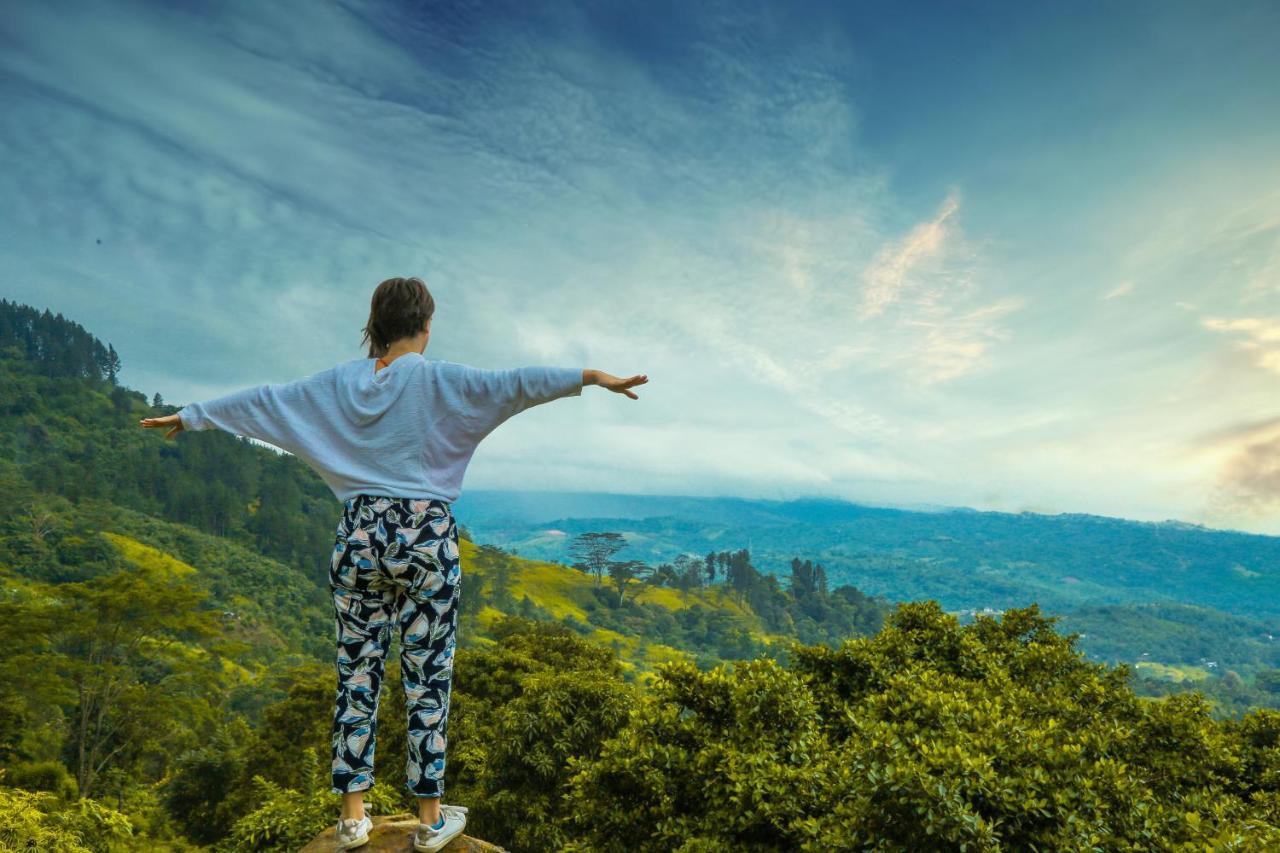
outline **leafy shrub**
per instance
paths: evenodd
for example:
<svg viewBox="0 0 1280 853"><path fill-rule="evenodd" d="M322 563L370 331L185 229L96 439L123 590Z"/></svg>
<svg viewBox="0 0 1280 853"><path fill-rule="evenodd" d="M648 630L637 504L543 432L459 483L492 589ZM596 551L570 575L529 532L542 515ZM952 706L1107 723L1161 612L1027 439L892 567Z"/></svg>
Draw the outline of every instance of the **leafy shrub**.
<svg viewBox="0 0 1280 853"><path fill-rule="evenodd" d="M61 762L53 760L17 764L7 769L5 778L9 785L31 791L40 791L52 793L60 800L66 801L77 797L77 783Z"/></svg>
<svg viewBox="0 0 1280 853"><path fill-rule="evenodd" d="M238 744L247 741L247 727L240 721L219 727L209 742L178 757L165 790L165 806L186 835L199 843L208 844L226 836L236 819L231 806L225 798L245 769L246 759Z"/></svg>
<svg viewBox="0 0 1280 853"><path fill-rule="evenodd" d="M570 760L589 760L597 756L604 741L622 728L633 702L633 688L617 680L601 677L598 671L566 671L529 674L522 682L523 694L498 709L479 791L473 803L477 824L484 827L485 837L520 850L558 850L567 840L561 824L568 819L562 797L571 773Z"/></svg>
<svg viewBox="0 0 1280 853"><path fill-rule="evenodd" d="M260 851L295 851L337 820L339 812L339 797L331 792L326 770L322 772L315 750L307 749L312 784L302 791L283 787L260 776L253 777L254 791L260 806L234 823L231 833L217 849L226 853L256 853ZM387 785L375 785L364 793L365 805L370 814L388 814L399 810L399 799L394 789Z"/></svg>
<svg viewBox="0 0 1280 853"><path fill-rule="evenodd" d="M708 851L877 849L882 850L1268 849L1280 843L1276 820L1276 720L1262 712L1232 728L1212 719L1204 699L1193 694L1156 701L1139 700L1126 685L1127 670L1089 663L1035 606L962 627L933 602L901 605L876 637L846 641L838 648L793 645L790 669L762 659L702 672L681 661L662 665L655 685L617 736L604 743L598 759L575 761L568 796L570 850Z"/></svg>
<svg viewBox="0 0 1280 853"><path fill-rule="evenodd" d="M93 800L81 799L67 805L60 802L56 795L45 792L33 792L16 788L0 787L0 851L56 850L62 853L106 853L110 841L127 839L132 836L132 827L125 816Z"/></svg>
<svg viewBox="0 0 1280 853"><path fill-rule="evenodd" d="M500 644L485 650L465 649L459 652L449 724L450 744L446 797L469 804L469 832L489 841L522 850L557 849L564 837L564 795L570 773L569 760L595 756L603 742L620 729L635 701L634 688L623 680L621 664L610 650L582 638L565 625L507 617L492 625Z"/></svg>

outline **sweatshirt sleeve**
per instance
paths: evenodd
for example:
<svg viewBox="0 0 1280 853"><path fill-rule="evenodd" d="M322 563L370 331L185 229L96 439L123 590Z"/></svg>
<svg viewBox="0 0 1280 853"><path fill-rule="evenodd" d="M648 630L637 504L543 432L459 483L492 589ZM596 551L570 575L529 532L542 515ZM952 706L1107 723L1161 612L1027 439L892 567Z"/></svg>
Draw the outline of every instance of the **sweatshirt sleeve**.
<svg viewBox="0 0 1280 853"><path fill-rule="evenodd" d="M564 397L582 395L584 367L535 366L493 370L457 364L456 389L461 399L463 420L474 435L484 436L508 419L531 407Z"/></svg>
<svg viewBox="0 0 1280 853"><path fill-rule="evenodd" d="M314 428L321 409L316 391L326 373L320 373L291 382L258 385L207 401L191 403L177 412L185 429L196 431L216 429L261 440L296 454L304 442L303 434Z"/></svg>

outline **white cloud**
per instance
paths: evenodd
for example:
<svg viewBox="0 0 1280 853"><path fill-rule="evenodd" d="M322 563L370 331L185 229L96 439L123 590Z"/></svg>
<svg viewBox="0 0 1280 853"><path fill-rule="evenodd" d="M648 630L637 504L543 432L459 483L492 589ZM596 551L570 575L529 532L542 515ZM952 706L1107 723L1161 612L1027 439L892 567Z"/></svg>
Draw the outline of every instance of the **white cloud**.
<svg viewBox="0 0 1280 853"><path fill-rule="evenodd" d="M944 256L949 233L947 222L958 210L960 205L958 193L951 193L933 218L914 227L905 238L885 246L872 261L864 274L863 303L863 317L869 317L883 312L888 305L898 299L902 291L916 284L915 276L920 269Z"/></svg>
<svg viewBox="0 0 1280 853"><path fill-rule="evenodd" d="M1251 354L1255 364L1263 369L1280 374L1280 318L1262 318L1250 317L1231 319L1209 317L1202 320L1204 327L1217 332L1242 336L1237 342L1237 347Z"/></svg>

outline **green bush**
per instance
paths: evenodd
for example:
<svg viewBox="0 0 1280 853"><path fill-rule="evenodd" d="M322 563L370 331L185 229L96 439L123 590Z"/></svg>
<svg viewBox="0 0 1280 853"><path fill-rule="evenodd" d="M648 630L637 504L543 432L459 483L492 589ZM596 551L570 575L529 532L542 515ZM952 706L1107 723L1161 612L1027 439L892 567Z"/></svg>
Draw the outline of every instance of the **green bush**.
<svg viewBox="0 0 1280 853"><path fill-rule="evenodd" d="M247 741L248 729L240 720L220 727L208 742L177 757L165 790L165 807L186 835L194 841L205 844L213 843L227 835L236 819L233 803L227 801L228 793L245 772L247 760L243 750L239 745Z"/></svg>
<svg viewBox="0 0 1280 853"><path fill-rule="evenodd" d="M847 641L838 648L793 645L790 669L762 659L702 672L687 663L668 663L625 727L602 747L599 759L575 761L568 796L570 850L692 851L811 850L1035 850L1266 849L1280 844L1276 820L1276 722L1265 711L1230 727L1212 719L1204 699L1191 694L1158 701L1139 700L1126 685L1127 671L1088 663L1034 606L962 627L933 602L901 605L876 637Z"/></svg>
<svg viewBox="0 0 1280 853"><path fill-rule="evenodd" d="M617 732L625 722L634 700L633 688L617 680L600 677L599 671L538 672L528 676L522 681L523 694L498 709L481 783L472 807L478 826L484 826L485 838L521 850L559 850L567 840L562 824L568 820L562 795L571 773L570 760L588 760L597 756L603 742Z"/></svg>
<svg viewBox="0 0 1280 853"><path fill-rule="evenodd" d="M635 688L624 681L620 662L610 650L586 640L564 625L507 617L492 626L500 644L485 650L463 649L458 653L449 722L450 751L446 773L446 801L466 803L470 809L468 831L485 840L522 850L557 849L564 835L564 797L572 758L595 756L603 742L620 729L635 701Z"/></svg>
<svg viewBox="0 0 1280 853"><path fill-rule="evenodd" d="M229 836L216 848L224 853L257 853L261 851L296 851L338 819L340 804L338 795L333 794L327 776L327 767L322 768L314 750L307 749L307 763L311 782L304 790L285 788L260 776L253 777L254 791L259 807L235 822ZM394 788L387 785L376 785L365 792L364 801L369 814L387 814L399 811L399 799Z"/></svg>
<svg viewBox="0 0 1280 853"><path fill-rule="evenodd" d="M31 791L40 791L52 793L60 800L66 801L77 798L78 792L75 780L60 761L53 760L17 764L7 769L5 779L11 786Z"/></svg>
<svg viewBox="0 0 1280 853"><path fill-rule="evenodd" d="M93 800L81 799L65 805L52 793L28 791L16 788L0 787L0 851L58 851L62 853L106 853L113 841L129 839L133 833L130 823L125 816Z"/></svg>

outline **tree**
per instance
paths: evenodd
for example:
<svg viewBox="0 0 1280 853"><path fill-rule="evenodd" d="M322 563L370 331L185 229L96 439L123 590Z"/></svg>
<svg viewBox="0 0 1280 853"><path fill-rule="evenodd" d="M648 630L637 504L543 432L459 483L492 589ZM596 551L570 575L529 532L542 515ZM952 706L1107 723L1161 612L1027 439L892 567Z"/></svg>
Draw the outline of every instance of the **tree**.
<svg viewBox="0 0 1280 853"><path fill-rule="evenodd" d="M593 575L597 584L601 584L604 573L608 570L611 557L628 544L622 534L615 532L593 532L577 534L569 547L569 553L575 560L573 567Z"/></svg>
<svg viewBox="0 0 1280 853"><path fill-rule="evenodd" d="M621 607L623 603L626 589L632 580L643 580L654 570L643 561L635 560L626 561L609 561L608 566L608 572L617 593L617 607Z"/></svg>
<svg viewBox="0 0 1280 853"><path fill-rule="evenodd" d="M745 603L760 578L759 574L750 563L749 553L744 548L726 555L727 565L724 575L729 586L737 593L739 601Z"/></svg>
<svg viewBox="0 0 1280 853"><path fill-rule="evenodd" d="M1261 690L1275 694L1280 694L1280 669L1270 669L1259 672L1255 678L1255 684Z"/></svg>
<svg viewBox="0 0 1280 853"><path fill-rule="evenodd" d="M531 674L522 681L522 696L496 709L489 759L484 774L486 814L501 814L497 835L517 850L560 850L567 840L565 807L561 795L580 762L594 761L603 743L623 726L634 701L633 688L599 671L572 670L565 672L544 671Z"/></svg>
<svg viewBox="0 0 1280 853"><path fill-rule="evenodd" d="M677 576L682 580L681 589L687 590L702 586L705 573L705 564L700 558L682 553L674 559L674 570Z"/></svg>
<svg viewBox="0 0 1280 853"><path fill-rule="evenodd" d="M797 600L812 596L823 598L827 596L827 583L825 571L820 563L816 565L810 560L806 559L802 561L796 556L791 562L791 591Z"/></svg>
<svg viewBox="0 0 1280 853"><path fill-rule="evenodd" d="M67 751L82 797L92 797L99 776L110 766L140 758L148 749L165 741L175 731L209 715L211 708L204 696L220 691L221 663L214 655L186 644L216 637L221 630L213 611L202 608L206 594L187 580L157 566L141 565L87 581L63 584L49 591L57 600L56 632L53 636L53 666L69 683L72 696Z"/></svg>
<svg viewBox="0 0 1280 853"><path fill-rule="evenodd" d="M107 355L104 361L103 368L109 382L115 384L122 365L118 354L113 345L108 344Z"/></svg>
<svg viewBox="0 0 1280 853"><path fill-rule="evenodd" d="M648 578L648 582L654 585L661 586L677 587L679 583L679 577L674 567L671 563L663 562L657 568Z"/></svg>
<svg viewBox="0 0 1280 853"><path fill-rule="evenodd" d="M245 771L245 765L256 756L249 755L245 745L251 742L252 732L241 718L236 717L218 726L208 740L178 757L164 793L166 807L190 838L202 844L212 844L229 833L238 816L227 806L226 798Z"/></svg>
<svg viewBox="0 0 1280 853"><path fill-rule="evenodd" d="M672 571L675 579L675 585L685 597L693 589L701 585L701 578L704 564L683 554L676 558Z"/></svg>

